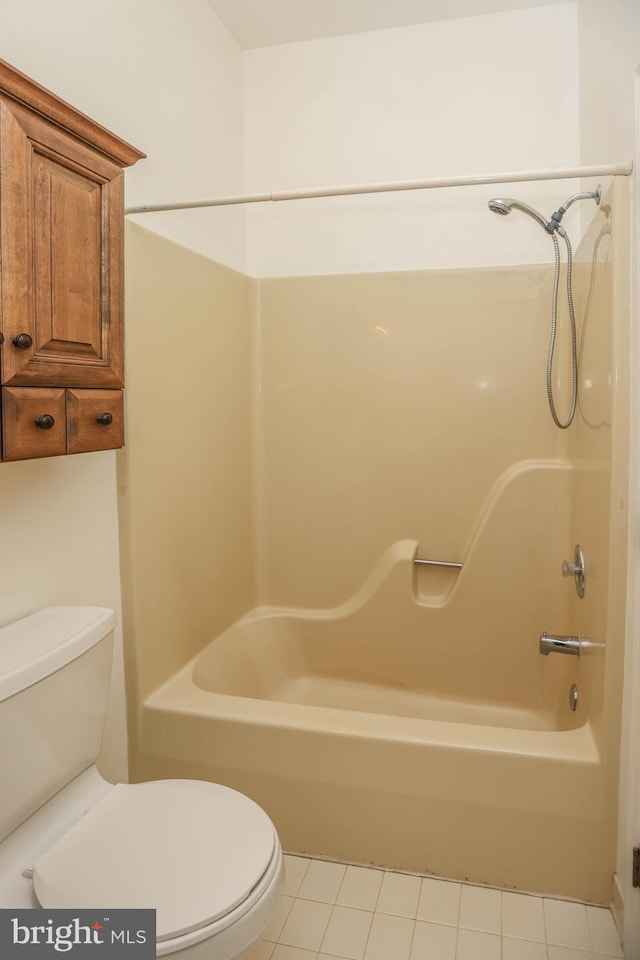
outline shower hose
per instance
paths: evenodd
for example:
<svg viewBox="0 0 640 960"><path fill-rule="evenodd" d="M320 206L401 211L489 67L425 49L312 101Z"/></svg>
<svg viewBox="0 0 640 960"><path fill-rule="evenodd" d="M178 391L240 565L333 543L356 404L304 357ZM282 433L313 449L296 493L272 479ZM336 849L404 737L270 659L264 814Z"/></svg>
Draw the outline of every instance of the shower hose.
<svg viewBox="0 0 640 960"><path fill-rule="evenodd" d="M551 331L547 359L547 368L546 375L548 403L553 420L560 429L567 429L573 421L576 409L578 389L577 336L575 314L572 295L572 249L567 233L563 229L561 233L567 248L567 296L571 333L572 400L568 418L564 422L559 419L554 402L552 372L555 349L557 328L558 294L560 271L560 250L556 232L550 234L554 244L555 262L554 281L552 299L552 312Z"/></svg>

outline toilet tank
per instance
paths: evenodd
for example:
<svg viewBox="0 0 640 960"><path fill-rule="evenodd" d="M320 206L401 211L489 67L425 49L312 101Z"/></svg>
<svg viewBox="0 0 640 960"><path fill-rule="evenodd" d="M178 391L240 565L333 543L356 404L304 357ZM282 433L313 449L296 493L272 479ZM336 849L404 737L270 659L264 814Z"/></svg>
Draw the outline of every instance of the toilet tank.
<svg viewBox="0 0 640 960"><path fill-rule="evenodd" d="M113 631L116 622L112 610L95 607L50 607L0 629L0 841L71 780L94 762L99 753L110 684Z"/></svg>

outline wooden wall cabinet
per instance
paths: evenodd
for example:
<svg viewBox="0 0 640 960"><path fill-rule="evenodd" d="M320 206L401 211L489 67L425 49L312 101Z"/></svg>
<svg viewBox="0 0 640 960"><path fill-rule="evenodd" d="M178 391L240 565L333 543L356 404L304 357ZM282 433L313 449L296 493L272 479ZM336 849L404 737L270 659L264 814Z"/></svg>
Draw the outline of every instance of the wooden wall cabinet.
<svg viewBox="0 0 640 960"><path fill-rule="evenodd" d="M0 378L2 386L2 459L11 460L115 448L123 444L122 391L124 384L123 327L123 168L145 156L4 62L0 61Z"/></svg>

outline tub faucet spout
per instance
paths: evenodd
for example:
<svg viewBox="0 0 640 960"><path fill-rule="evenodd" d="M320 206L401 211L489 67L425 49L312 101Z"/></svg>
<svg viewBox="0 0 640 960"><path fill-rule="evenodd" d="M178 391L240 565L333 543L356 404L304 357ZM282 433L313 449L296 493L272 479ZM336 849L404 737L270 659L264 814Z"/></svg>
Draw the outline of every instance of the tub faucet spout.
<svg viewBox="0 0 640 960"><path fill-rule="evenodd" d="M550 636L545 630L539 638L539 652L545 656L552 652L556 652L571 655L579 656L581 652L582 642L580 637L576 636Z"/></svg>

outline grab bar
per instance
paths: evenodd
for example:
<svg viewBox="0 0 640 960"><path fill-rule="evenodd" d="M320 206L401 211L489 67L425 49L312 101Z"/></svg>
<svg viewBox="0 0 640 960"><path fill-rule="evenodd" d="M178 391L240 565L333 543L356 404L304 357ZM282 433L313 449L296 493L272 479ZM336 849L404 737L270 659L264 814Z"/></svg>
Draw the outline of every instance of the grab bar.
<svg viewBox="0 0 640 960"><path fill-rule="evenodd" d="M436 560L432 560L419 558L414 558L414 563L417 564L445 568L457 569L459 570L463 568L463 563Z"/></svg>

